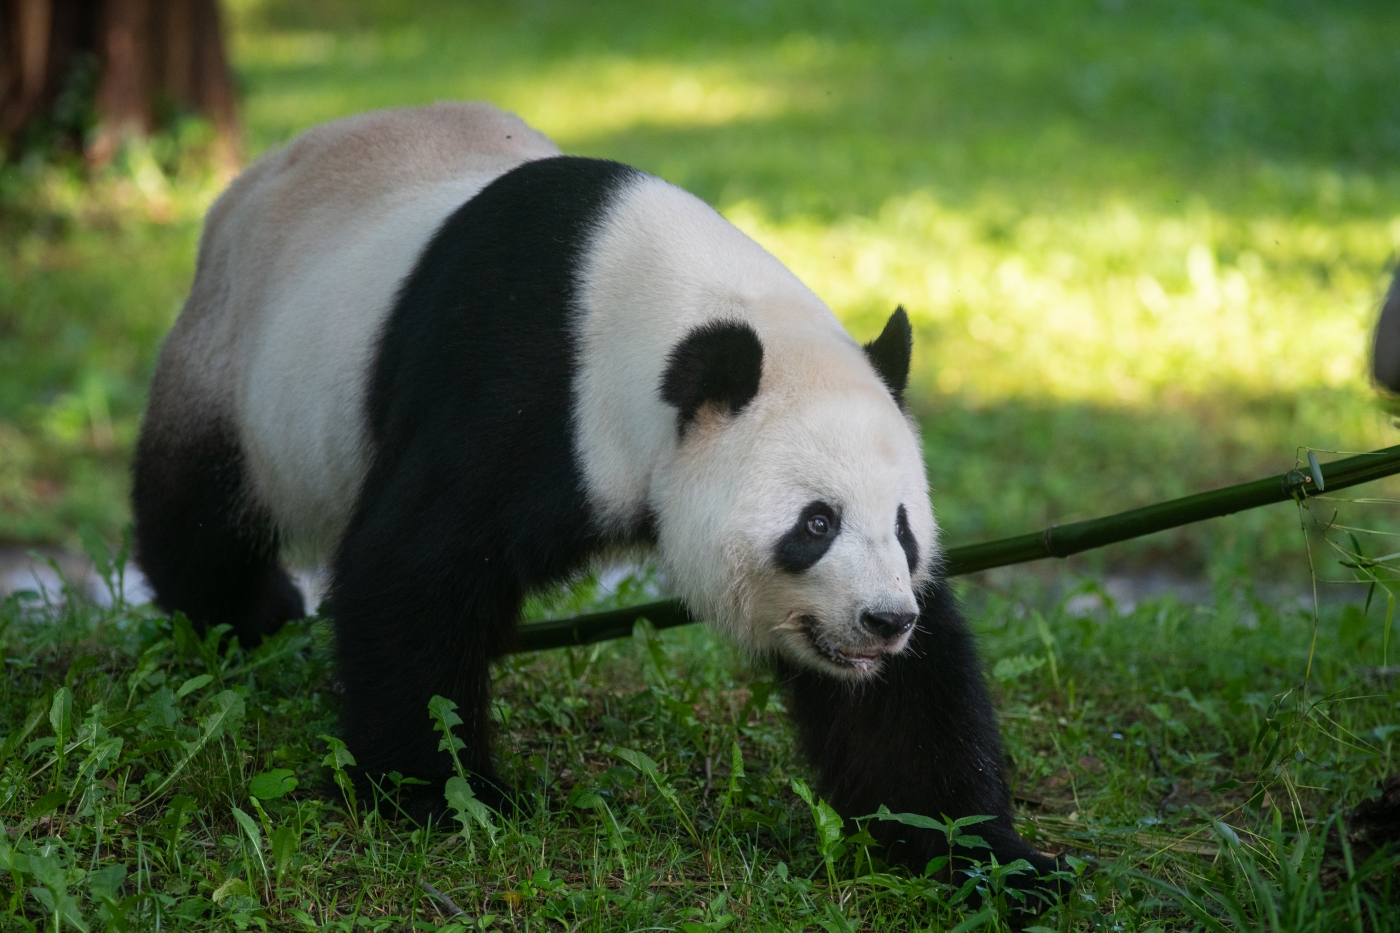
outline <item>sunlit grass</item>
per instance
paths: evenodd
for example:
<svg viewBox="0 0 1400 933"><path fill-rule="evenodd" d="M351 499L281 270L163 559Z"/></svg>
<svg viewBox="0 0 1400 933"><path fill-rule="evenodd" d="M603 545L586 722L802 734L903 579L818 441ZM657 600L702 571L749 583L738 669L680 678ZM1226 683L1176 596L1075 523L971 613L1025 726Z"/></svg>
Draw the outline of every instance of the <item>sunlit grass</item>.
<svg viewBox="0 0 1400 933"><path fill-rule="evenodd" d="M524 115L533 124L563 144L645 125L660 127L712 127L740 120L766 119L792 107L780 88L749 83L724 66L678 67L667 62L604 58L549 71L527 84L519 84L506 90L501 104Z"/></svg>
<svg viewBox="0 0 1400 933"><path fill-rule="evenodd" d="M728 216L782 259L847 319L905 305L923 338L916 369L928 389L983 399L1073 400L1147 406L1165 396L1200 396L1229 389L1243 394L1292 393L1323 387L1365 396L1366 343L1379 297L1387 280L1377 275L1400 244L1400 221L1348 219L1325 224L1267 215L1243 218L1213 211L1203 203L1180 214L1149 213L1117 200L1084 212L1025 212L1008 217L1005 205L949 206L923 191L890 198L872 217L850 217L827 224L807 219L774 222L748 201L732 207Z"/></svg>
<svg viewBox="0 0 1400 933"><path fill-rule="evenodd" d="M864 340L897 303L908 308L917 330L913 402L924 423L942 523L954 542L1014 533L1284 469L1298 445L1355 451L1395 439L1364 378L1368 329L1400 236L1400 106L1391 90L1400 79L1400 23L1379 4L1321 10L1251 6L1044 4L751 5L667 10L623 3L592 7L426 3L411 9L365 0L295 4L245 0L230 4L251 156L311 125L365 109L464 97L488 99L515 110L570 151L636 163L705 197L797 271ZM9 225L0 277L3 352L25 362L0 379L2 538L64 538L83 516L112 531L124 520L123 470L157 343L188 284L199 216L212 191L202 179L154 174L138 153L98 195L54 181L13 181L22 216L52 220ZM1188 570L1210 564L1223 552L1289 574L1272 556L1300 553L1286 509L1111 553L1139 562L1169 553Z"/></svg>
<svg viewBox="0 0 1400 933"><path fill-rule="evenodd" d="M685 66L660 58L647 59L603 54L583 59L570 59L513 80L485 79L491 90L483 92L480 76L470 69L460 78L462 90L450 96L479 96L526 116L534 126L564 145L641 126L668 127L713 127L739 120L768 118L797 106L785 88L751 81L725 62ZM249 67L269 70L316 66L364 67L383 62L411 61L425 54L427 46L420 30L401 30L385 36L370 34L342 37L326 32L278 32L242 37L240 60ZM250 118L256 122L277 123L293 112L300 117L297 128L356 111L354 95L327 88L308 92L265 93L250 102Z"/></svg>

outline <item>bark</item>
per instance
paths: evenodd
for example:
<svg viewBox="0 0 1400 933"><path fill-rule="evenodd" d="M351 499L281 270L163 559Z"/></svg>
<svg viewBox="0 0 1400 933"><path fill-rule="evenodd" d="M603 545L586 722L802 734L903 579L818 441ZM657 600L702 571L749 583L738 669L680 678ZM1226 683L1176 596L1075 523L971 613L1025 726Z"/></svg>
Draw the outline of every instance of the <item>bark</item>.
<svg viewBox="0 0 1400 933"><path fill-rule="evenodd" d="M10 157L18 154L44 132L67 140L96 164L110 159L126 136L153 132L173 111L195 112L207 118L217 131L215 157L236 164L239 152L236 99L225 46L219 0L0 0L0 136ZM97 70L96 89L91 92L96 124L84 127L75 116L74 94L82 95L83 68Z"/></svg>
<svg viewBox="0 0 1400 933"><path fill-rule="evenodd" d="M0 132L7 138L32 121L47 100L51 82L49 71L53 17L51 0L0 0L0 88Z"/></svg>

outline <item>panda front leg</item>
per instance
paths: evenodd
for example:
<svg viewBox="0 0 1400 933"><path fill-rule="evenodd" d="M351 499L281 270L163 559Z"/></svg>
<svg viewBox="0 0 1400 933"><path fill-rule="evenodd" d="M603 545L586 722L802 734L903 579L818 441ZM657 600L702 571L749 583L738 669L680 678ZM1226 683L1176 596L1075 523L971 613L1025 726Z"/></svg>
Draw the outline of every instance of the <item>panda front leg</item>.
<svg viewBox="0 0 1400 933"><path fill-rule="evenodd" d="M462 722L453 732L466 744L458 753L478 797L500 812L511 799L493 767L490 742L491 660L501 653L518 613L520 593L492 571L490 561L472 553L475 537L449 526L451 510L428 508L409 511L387 505L358 516L338 549L326 613L335 623L342 702L342 736L356 760L360 784L375 782L388 793L383 777L393 771L429 784L405 787L397 805L419 821L444 809L443 784L455 771L451 756L442 749L427 707L435 694L455 701Z"/></svg>
<svg viewBox="0 0 1400 933"><path fill-rule="evenodd" d="M1061 890L1058 881L1044 876L1059 867L1055 858L1040 853L1018 836L1014 829L997 722L973 640L945 580L930 585L920 596L920 621L906 650L887 659L881 673L872 681L857 684L779 661L791 702L791 712L804 753L818 771L818 791L846 818L871 815L883 804L893 813L915 813L936 819L986 815L994 818L968 829L988 842L999 865L1024 858L1036 872L1011 879L1013 888L1036 888L1049 897ZM869 832L889 848L890 856L919 872L935 856L949 855L945 835L891 821L871 821Z"/></svg>

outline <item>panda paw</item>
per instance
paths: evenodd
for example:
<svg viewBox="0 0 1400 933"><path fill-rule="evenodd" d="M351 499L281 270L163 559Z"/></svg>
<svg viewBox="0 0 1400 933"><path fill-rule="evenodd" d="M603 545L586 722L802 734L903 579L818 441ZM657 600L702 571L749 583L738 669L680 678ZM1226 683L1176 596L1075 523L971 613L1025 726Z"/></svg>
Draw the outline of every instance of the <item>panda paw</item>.
<svg viewBox="0 0 1400 933"><path fill-rule="evenodd" d="M1023 921L1028 921L1038 916L1070 893L1076 884L1074 874L1062 855L1051 856L1037 852L1032 855L1021 856L1031 865L1031 870L1007 876L1005 883L1009 892L1015 892L1008 900L1013 902L1013 917Z"/></svg>

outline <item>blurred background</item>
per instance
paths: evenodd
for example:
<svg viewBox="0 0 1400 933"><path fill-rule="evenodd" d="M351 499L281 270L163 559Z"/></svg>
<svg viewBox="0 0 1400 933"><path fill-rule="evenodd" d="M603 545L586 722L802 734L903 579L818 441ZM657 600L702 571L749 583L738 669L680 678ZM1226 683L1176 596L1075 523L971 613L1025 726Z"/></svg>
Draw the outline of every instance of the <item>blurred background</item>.
<svg viewBox="0 0 1400 933"><path fill-rule="evenodd" d="M0 174L0 544L74 546L84 523L113 540L128 521L128 464L159 342L189 289L202 215L237 168L313 124L374 108L474 97L514 110L570 152L627 161L697 193L778 256L828 302L859 341L873 337L896 303L905 305L917 330L911 403L923 426L934 499L949 544L970 544L1288 470L1302 447L1351 452L1395 444L1397 432L1365 375L1369 333L1400 244L1400 20L1393 1L983 0L861 2L782 0L676 4L345 0L156 1L2 0L0 90L7 157ZM1296 510L1279 505L1075 558L1072 571L1306 580L1305 540ZM1398 528L1392 507L1373 503L1356 521ZM1357 491L1371 498L1400 491L1382 484Z"/></svg>

